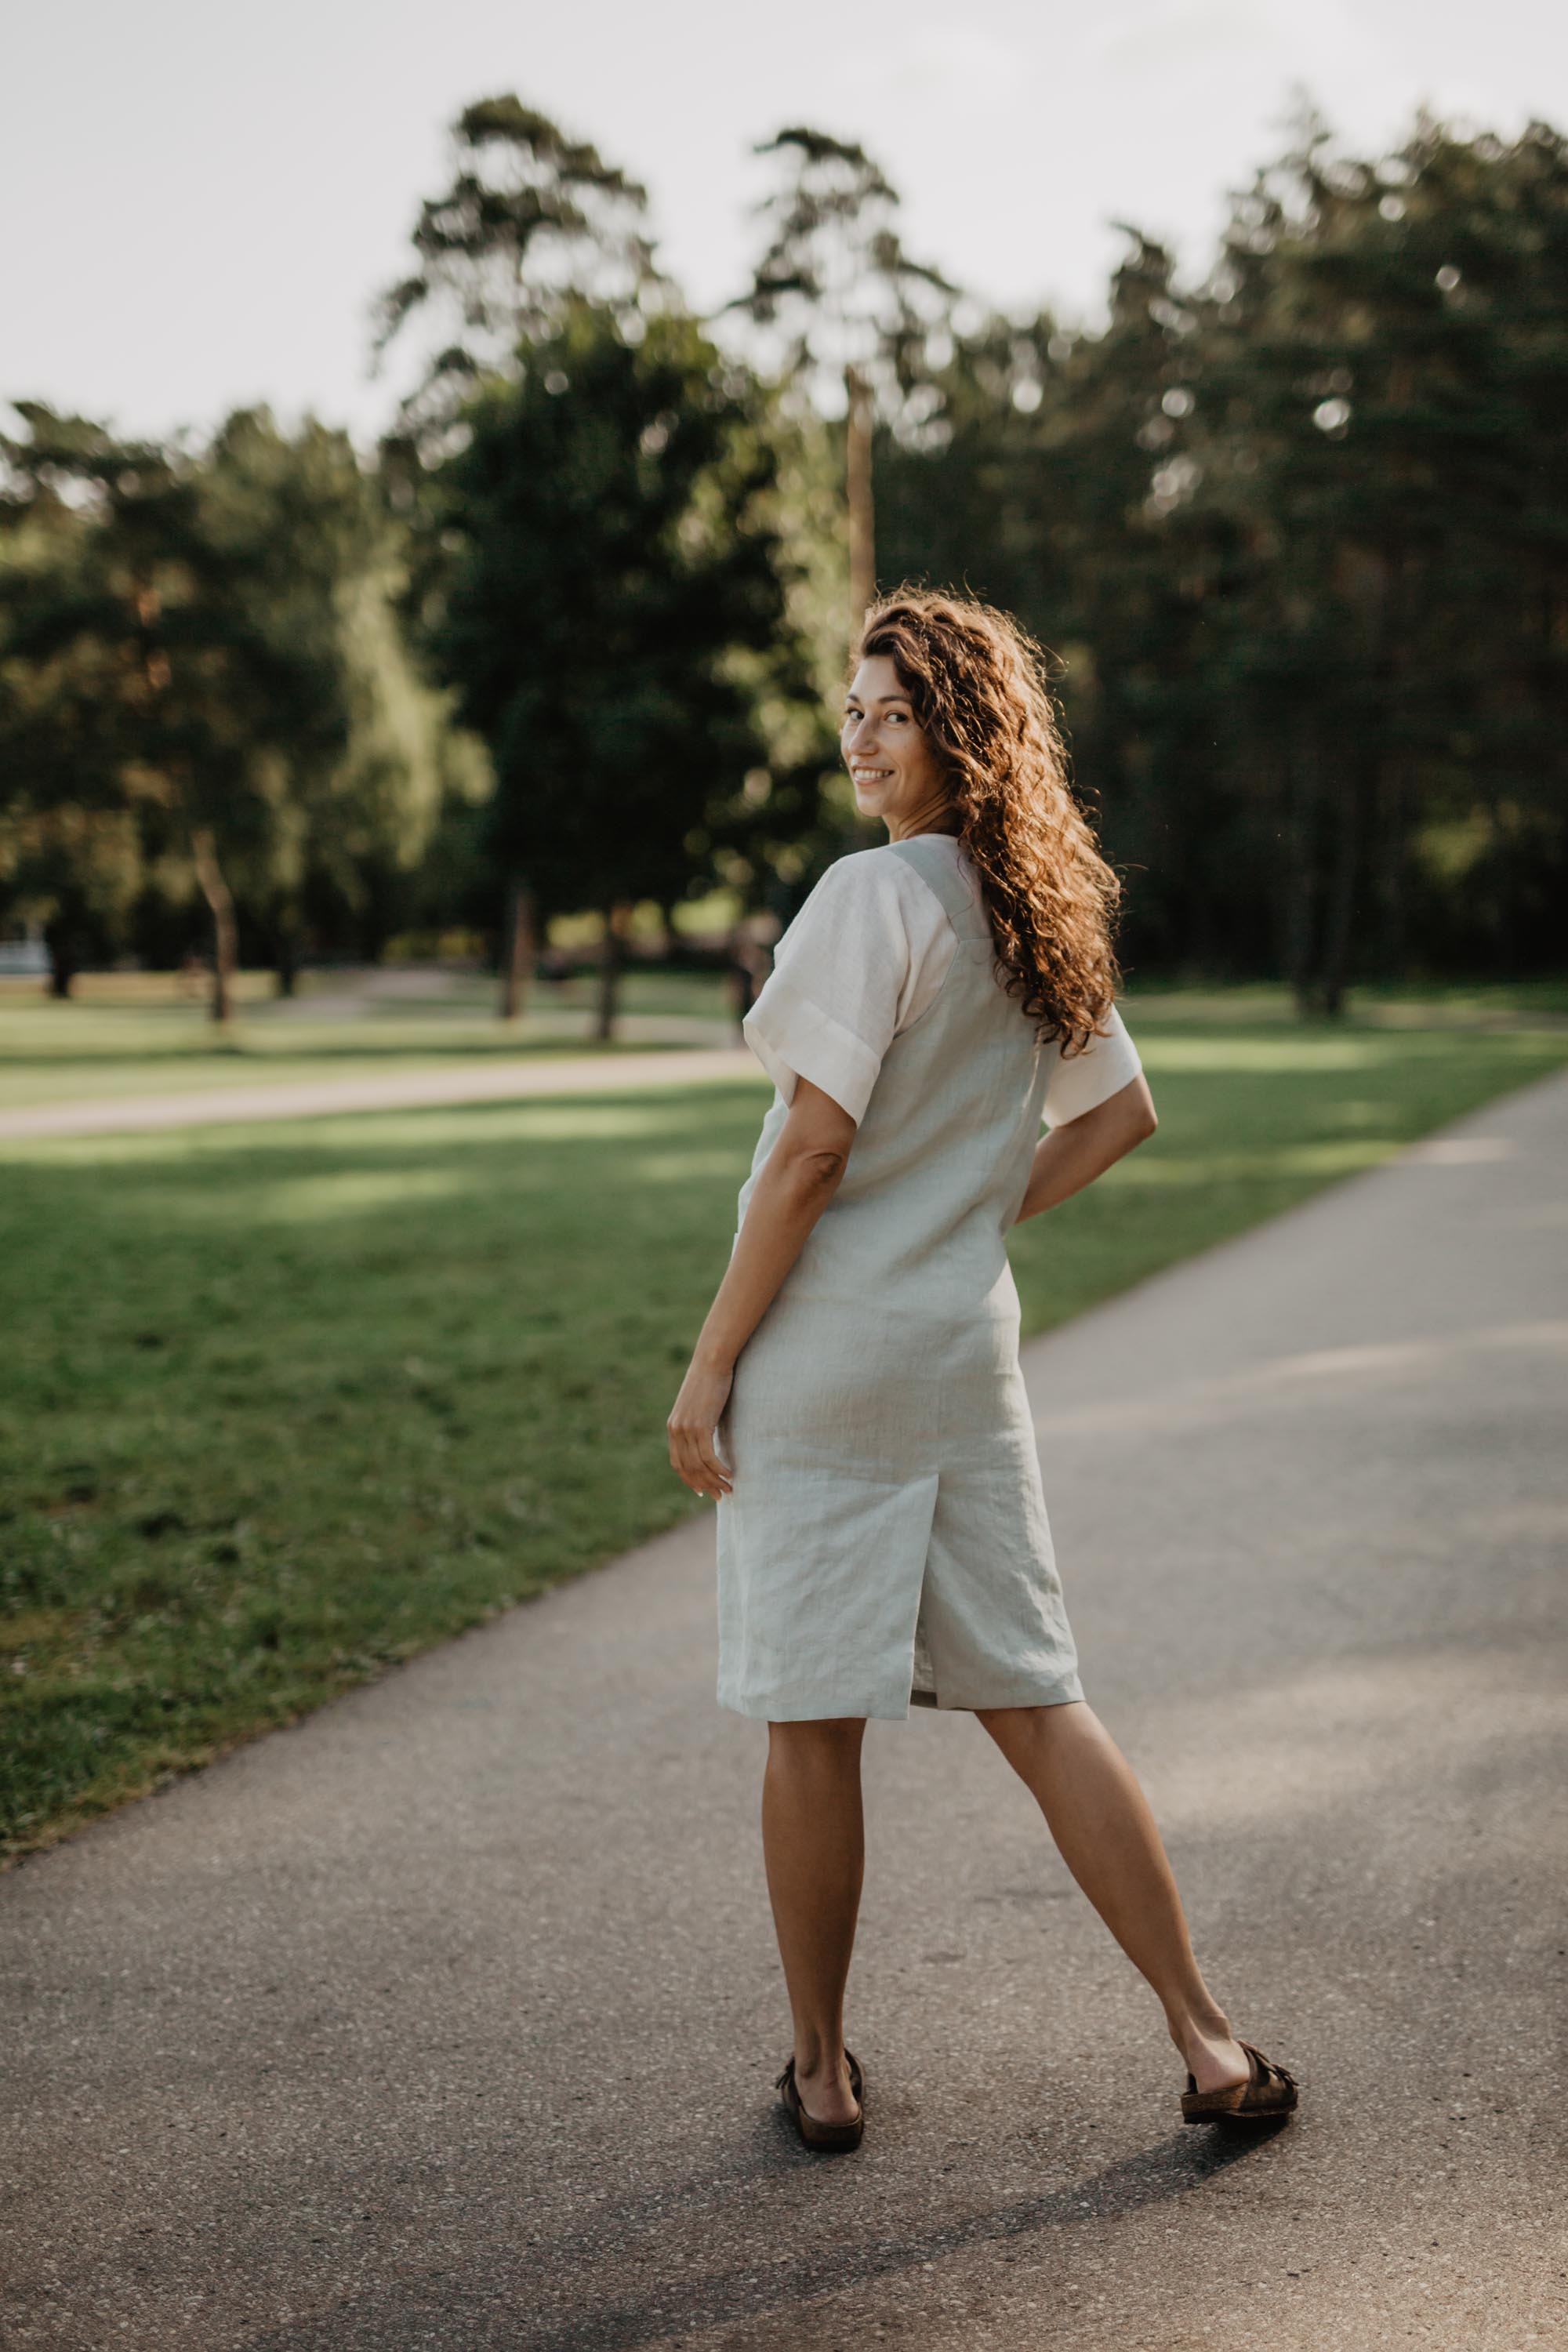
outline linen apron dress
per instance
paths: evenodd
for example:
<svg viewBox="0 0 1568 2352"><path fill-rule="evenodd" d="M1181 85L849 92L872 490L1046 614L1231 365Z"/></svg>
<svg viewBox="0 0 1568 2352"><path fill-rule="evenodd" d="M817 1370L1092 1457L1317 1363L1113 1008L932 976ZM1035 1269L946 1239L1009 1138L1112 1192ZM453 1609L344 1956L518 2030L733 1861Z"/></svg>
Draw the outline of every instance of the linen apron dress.
<svg viewBox="0 0 1568 2352"><path fill-rule="evenodd" d="M906 1717L910 1703L956 1709L1059 1703L1083 1697L1053 1549L1018 1349L1020 1304L1003 1238L1021 1208L1041 1127L1080 1114L1125 1086L1142 1066L1117 1013L1083 1053L1065 1062L1002 987L977 876L955 837L925 834L840 858L821 879L777 945L773 971L742 1025L776 1085L738 1204L737 1236L754 1182L784 1122L797 1074L812 1078L859 1119L840 1183L740 1356L716 1440L733 1489L718 1500L719 1703L748 1717L783 1721L841 1717ZM843 978L868 956L894 961L903 953L870 1014ZM929 974L946 957L938 984L910 1018L910 964Z"/></svg>

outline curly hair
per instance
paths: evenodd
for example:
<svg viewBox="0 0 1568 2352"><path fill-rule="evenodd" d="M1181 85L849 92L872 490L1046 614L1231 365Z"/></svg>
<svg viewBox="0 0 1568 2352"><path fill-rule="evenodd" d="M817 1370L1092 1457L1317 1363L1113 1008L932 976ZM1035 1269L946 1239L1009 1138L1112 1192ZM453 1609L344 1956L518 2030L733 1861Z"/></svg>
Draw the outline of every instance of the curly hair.
<svg viewBox="0 0 1568 2352"><path fill-rule="evenodd" d="M850 667L878 655L889 657L951 790L960 836L981 881L1004 986L1036 1024L1040 1041L1061 1040L1065 1057L1083 1050L1111 1008L1120 976L1110 940L1121 898L1121 882L1098 851L1092 829L1069 788L1067 760L1042 650L1011 616L981 602L905 585L868 611Z"/></svg>

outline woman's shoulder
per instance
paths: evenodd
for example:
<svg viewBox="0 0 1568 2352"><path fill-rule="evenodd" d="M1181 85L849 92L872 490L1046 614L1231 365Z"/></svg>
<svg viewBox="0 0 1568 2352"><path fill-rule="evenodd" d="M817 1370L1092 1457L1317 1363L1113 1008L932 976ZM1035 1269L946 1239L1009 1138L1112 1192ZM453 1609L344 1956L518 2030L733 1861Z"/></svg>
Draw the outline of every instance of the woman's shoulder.
<svg viewBox="0 0 1568 2352"><path fill-rule="evenodd" d="M896 856L893 843L888 842L844 853L826 866L820 882L833 880L841 886L854 887L873 884L885 877L892 877L907 870L904 860Z"/></svg>
<svg viewBox="0 0 1568 2352"><path fill-rule="evenodd" d="M815 960L870 956L920 964L939 949L950 928L947 913L911 864L889 843L845 853L826 867L774 947L775 968L804 950Z"/></svg>
<svg viewBox="0 0 1568 2352"><path fill-rule="evenodd" d="M826 868L812 895L830 892L835 898L889 902L918 906L932 895L917 857L903 856L900 845L889 841L843 854Z"/></svg>

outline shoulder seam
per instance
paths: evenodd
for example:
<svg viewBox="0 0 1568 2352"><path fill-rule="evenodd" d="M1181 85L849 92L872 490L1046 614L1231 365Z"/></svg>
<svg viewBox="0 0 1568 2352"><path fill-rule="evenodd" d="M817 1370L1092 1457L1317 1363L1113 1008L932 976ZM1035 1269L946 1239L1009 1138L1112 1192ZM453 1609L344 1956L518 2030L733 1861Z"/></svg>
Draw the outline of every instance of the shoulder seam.
<svg viewBox="0 0 1568 2352"><path fill-rule="evenodd" d="M957 930L951 911L938 891L917 865L908 859L895 855L897 845L890 843L878 845L887 853L896 869L902 875L909 876L926 896L935 901L950 929Z"/></svg>

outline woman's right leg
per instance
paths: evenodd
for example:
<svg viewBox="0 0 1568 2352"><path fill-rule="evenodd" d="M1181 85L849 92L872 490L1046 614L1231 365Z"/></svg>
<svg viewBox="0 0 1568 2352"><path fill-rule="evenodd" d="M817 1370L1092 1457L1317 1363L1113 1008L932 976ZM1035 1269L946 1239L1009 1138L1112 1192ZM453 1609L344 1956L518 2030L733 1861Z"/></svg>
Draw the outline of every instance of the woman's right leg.
<svg viewBox="0 0 1568 2352"><path fill-rule="evenodd" d="M839 1718L770 1724L762 1811L764 1860L780 1952L792 2009L796 2083L808 2114L826 2123L851 2121L858 2111L843 2054L843 2004L861 1891L864 1854L860 1762L864 1718Z"/></svg>
<svg viewBox="0 0 1568 2352"><path fill-rule="evenodd" d="M1063 1859L1117 1940L1151 1985L1164 2008L1168 2030L1201 2091L1218 2090L1247 2080L1248 2062L1199 1969L1171 1867L1146 1798L1128 1761L1088 1703L1080 1701L978 1712L980 1720L1036 1798Z"/></svg>

